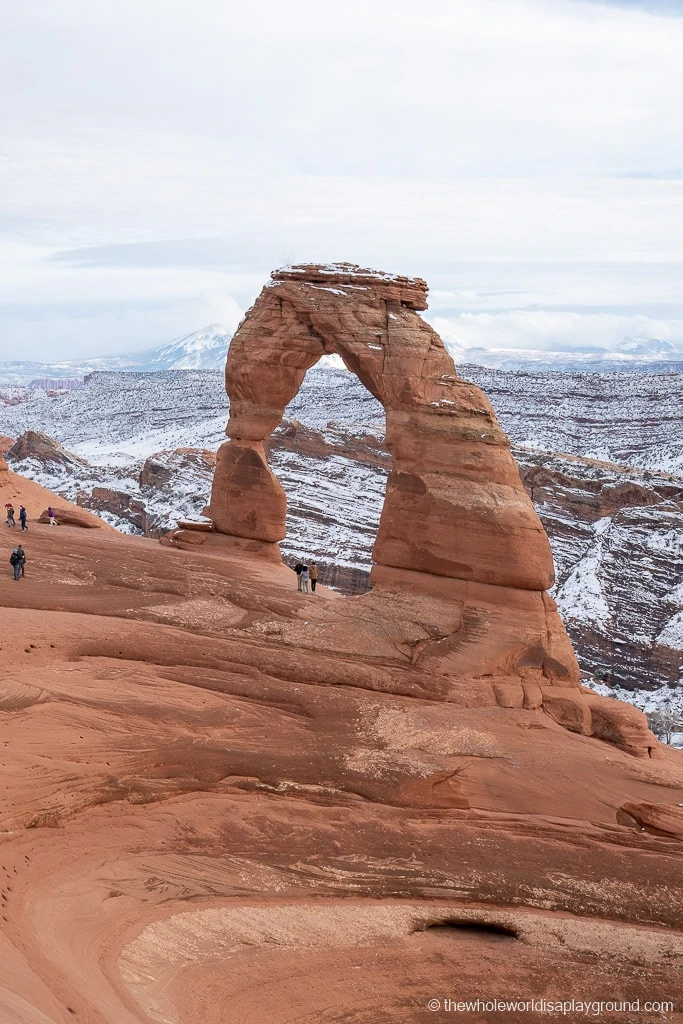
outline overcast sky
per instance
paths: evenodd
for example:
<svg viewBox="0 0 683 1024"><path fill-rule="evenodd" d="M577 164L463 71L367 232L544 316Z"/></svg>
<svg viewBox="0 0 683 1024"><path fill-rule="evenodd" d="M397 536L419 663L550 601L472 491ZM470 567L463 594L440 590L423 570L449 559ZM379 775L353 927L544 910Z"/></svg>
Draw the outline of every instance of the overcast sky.
<svg viewBox="0 0 683 1024"><path fill-rule="evenodd" d="M453 340L496 347L613 346L632 333L683 341L683 302L680 285L683 260L683 2L581 2L577 0L367 0L115 0L0 0L0 358L49 358L109 354L147 348L217 321L233 327L275 266L288 262L343 260L426 277L432 288L430 313Z"/></svg>

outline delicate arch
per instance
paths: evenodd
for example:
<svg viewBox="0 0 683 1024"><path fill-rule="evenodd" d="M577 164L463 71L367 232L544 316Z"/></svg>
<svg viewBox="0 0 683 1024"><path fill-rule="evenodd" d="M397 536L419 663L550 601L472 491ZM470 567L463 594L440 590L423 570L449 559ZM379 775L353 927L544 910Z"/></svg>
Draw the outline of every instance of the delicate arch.
<svg viewBox="0 0 683 1024"><path fill-rule="evenodd" d="M268 465L263 443L281 421L286 407L298 391L307 370L326 354L337 354L386 409L386 445L394 459L372 558L380 565L489 584L541 591L553 584L553 560L545 532L523 487L506 438L485 395L475 386L458 378L453 362L439 337L417 313L427 307L426 282L338 264L329 266L301 266L275 271L232 339L226 367L226 389L230 399L229 440L219 449L210 507L214 527L223 534L275 543L285 537L286 497Z"/></svg>

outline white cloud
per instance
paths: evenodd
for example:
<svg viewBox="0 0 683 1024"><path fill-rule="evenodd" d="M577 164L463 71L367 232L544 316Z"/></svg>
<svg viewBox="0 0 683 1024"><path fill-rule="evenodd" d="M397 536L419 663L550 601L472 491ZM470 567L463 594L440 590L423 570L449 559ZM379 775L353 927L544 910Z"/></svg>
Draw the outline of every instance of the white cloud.
<svg viewBox="0 0 683 1024"><path fill-rule="evenodd" d="M499 350L532 350L550 352L570 352L598 350L613 351L628 338L657 339L671 343L683 352L683 319L666 321L640 316L629 316L605 314L582 314L567 312L518 311L495 314L483 313L476 314L464 313L452 318L433 316L428 319L447 344L456 352L463 349L480 348Z"/></svg>
<svg viewBox="0 0 683 1024"><path fill-rule="evenodd" d="M185 321L224 294L243 306L253 298L271 266L287 261L346 259L426 276L434 286L434 311L582 310L587 307L675 322L683 313L677 290L683 256L683 78L679 73L683 20L614 5L551 0L354 0L340 6L335 0L258 0L236 6L216 0L124 0L106 6L86 0L1 2L0 74L4 94L13 98L0 109L0 344L17 338L38 358L59 339L65 355L83 344L84 305L90 308L92 344L121 344L144 348L180 317L170 336L202 325ZM91 246L102 250L59 261L52 254ZM51 319L60 324L48 342L44 336Z"/></svg>

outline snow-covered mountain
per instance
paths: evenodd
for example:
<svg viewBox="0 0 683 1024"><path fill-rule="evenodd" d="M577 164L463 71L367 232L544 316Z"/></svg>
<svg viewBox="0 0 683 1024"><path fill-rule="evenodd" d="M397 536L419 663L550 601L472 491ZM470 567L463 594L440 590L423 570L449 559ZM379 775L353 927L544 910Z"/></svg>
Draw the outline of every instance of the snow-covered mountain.
<svg viewBox="0 0 683 1024"><path fill-rule="evenodd" d="M230 329L220 324L212 324L195 332L183 336L163 345L142 352L125 355L53 362L38 362L20 361L0 362L0 387L22 386L29 387L47 379L72 378L83 378L92 373L108 371L160 371L200 369L223 369L232 333Z"/></svg>
<svg viewBox="0 0 683 1024"><path fill-rule="evenodd" d="M144 363L139 368L150 371L187 370L201 370L222 369L225 364L228 348L233 332L219 324L213 324L200 330L184 336L144 354Z"/></svg>
<svg viewBox="0 0 683 1024"><path fill-rule="evenodd" d="M466 364L475 365L490 369L525 372L594 373L663 373L680 372L683 365L683 351L668 343L653 339L626 339L613 350L586 347L582 350L566 351L549 351L526 349L464 348L451 343L447 346L457 365Z"/></svg>
<svg viewBox="0 0 683 1024"><path fill-rule="evenodd" d="M620 354L635 357L645 357L650 359L679 360L683 359L683 350L670 341L657 338L632 336L624 339L615 346Z"/></svg>
<svg viewBox="0 0 683 1024"><path fill-rule="evenodd" d="M469 347L462 345L442 317L426 317L440 333L457 365L473 365L491 369L515 371L577 373L584 372L661 373L680 372L683 365L683 345L653 337L624 337L613 350L589 344L574 350L552 350ZM90 373L106 371L149 372L179 370L204 370L223 369L233 331L223 325L215 323L151 349L136 353L86 359L45 362L12 361L0 363L0 388L15 386L50 386L49 381L72 378L71 388ZM338 357L324 357L321 363L339 367L341 362Z"/></svg>

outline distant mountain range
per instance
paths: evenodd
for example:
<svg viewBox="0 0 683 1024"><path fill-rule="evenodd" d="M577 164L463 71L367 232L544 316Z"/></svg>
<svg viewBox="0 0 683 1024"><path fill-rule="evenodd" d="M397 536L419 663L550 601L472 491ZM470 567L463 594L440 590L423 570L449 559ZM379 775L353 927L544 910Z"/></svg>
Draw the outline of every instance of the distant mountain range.
<svg viewBox="0 0 683 1024"><path fill-rule="evenodd" d="M551 351L524 349L498 349L460 346L452 343L447 346L457 364L471 364L493 369L536 372L556 371L561 372L604 372L625 371L670 372L683 370L683 347L662 339L646 337L627 337L617 344L613 350L587 345L573 350Z"/></svg>
<svg viewBox="0 0 683 1024"><path fill-rule="evenodd" d="M98 371L162 372L176 370L223 370L232 332L222 324L213 324L161 346L135 354L53 362L0 362L0 387L16 386L60 390L76 388L88 374ZM625 337L613 351L590 345L574 351L551 351L465 347L452 342L447 345L457 364L470 364L487 368L520 371L598 372L627 371L670 372L683 370L683 347L662 339L646 337ZM340 360L333 358L332 365L340 365ZM331 361L324 358L321 363L325 365Z"/></svg>
<svg viewBox="0 0 683 1024"><path fill-rule="evenodd" d="M167 344L136 354L78 360L67 360L52 362L34 362L22 361L0 362L0 386L34 386L44 388L46 382L55 381L57 389L70 381L72 387L81 379L93 372L110 370L148 372L201 369L222 369L225 363L227 351L233 332L221 324L212 324L200 330L174 340Z"/></svg>

